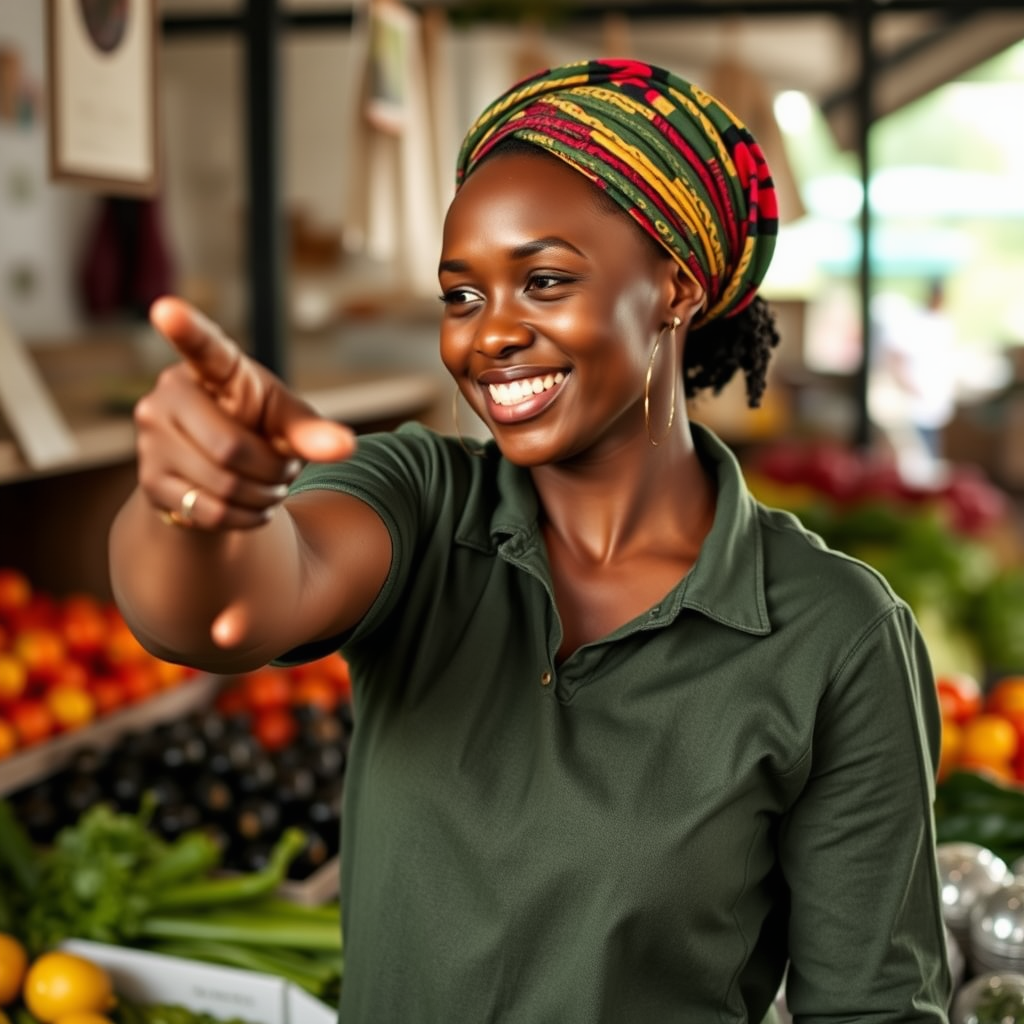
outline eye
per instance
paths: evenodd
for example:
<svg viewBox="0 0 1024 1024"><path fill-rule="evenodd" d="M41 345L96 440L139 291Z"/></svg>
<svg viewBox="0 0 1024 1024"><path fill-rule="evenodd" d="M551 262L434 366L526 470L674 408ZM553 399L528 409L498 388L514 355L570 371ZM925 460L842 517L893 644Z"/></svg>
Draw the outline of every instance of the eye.
<svg viewBox="0 0 1024 1024"><path fill-rule="evenodd" d="M445 290L439 297L441 302L446 306L452 307L457 306L463 306L482 299L480 294L467 287L461 286L457 286Z"/></svg>
<svg viewBox="0 0 1024 1024"><path fill-rule="evenodd" d="M539 272L530 275L526 287L526 291L545 291L572 283L575 279L567 275L548 272Z"/></svg>

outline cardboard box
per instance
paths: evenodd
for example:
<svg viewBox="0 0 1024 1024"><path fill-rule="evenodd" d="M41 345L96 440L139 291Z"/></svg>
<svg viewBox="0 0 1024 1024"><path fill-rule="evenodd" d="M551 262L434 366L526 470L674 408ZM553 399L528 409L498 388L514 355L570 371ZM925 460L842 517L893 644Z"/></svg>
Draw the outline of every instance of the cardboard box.
<svg viewBox="0 0 1024 1024"><path fill-rule="evenodd" d="M178 1005L197 1012L204 1012L225 1020L240 1019L249 1024L335 1024L338 1012L282 978L236 968L224 967L146 951L76 939L62 943L63 948L86 958L104 968L111 976L116 992L133 1002Z"/></svg>

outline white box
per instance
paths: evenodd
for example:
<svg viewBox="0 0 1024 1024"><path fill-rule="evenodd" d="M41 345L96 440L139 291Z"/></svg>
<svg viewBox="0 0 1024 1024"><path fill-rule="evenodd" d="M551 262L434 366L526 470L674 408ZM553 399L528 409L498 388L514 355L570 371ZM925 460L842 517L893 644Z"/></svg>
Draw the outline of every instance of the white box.
<svg viewBox="0 0 1024 1024"><path fill-rule="evenodd" d="M116 992L133 1002L178 1005L197 1012L204 1012L225 1019L240 1018L250 1024L336 1024L336 1011L284 979L256 972L79 939L62 942L62 948L86 958L105 969L110 974Z"/></svg>

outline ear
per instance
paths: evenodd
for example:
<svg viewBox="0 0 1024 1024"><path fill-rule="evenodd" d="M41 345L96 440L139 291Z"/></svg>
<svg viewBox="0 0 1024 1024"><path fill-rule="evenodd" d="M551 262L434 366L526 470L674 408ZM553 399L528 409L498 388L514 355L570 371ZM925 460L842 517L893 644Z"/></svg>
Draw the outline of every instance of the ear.
<svg viewBox="0 0 1024 1024"><path fill-rule="evenodd" d="M707 299L705 290L677 263L673 260L674 271L670 285L669 321L674 316L679 318L684 327L688 327L691 322L705 307Z"/></svg>

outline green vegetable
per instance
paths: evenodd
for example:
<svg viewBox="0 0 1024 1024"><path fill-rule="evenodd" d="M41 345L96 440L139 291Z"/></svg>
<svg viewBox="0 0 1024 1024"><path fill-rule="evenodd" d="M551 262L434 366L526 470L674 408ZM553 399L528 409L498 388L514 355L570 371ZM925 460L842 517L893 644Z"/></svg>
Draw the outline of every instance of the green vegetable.
<svg viewBox="0 0 1024 1024"><path fill-rule="evenodd" d="M249 1024L237 1016L229 1019L216 1017L205 1012L193 1011L182 1006L170 1004L137 1004L121 999L112 1016L116 1024Z"/></svg>
<svg viewBox="0 0 1024 1024"><path fill-rule="evenodd" d="M151 947L154 951L167 955L250 970L282 977L316 996L326 995L341 978L341 953L332 962L288 949L275 949L269 953L261 948L213 941L184 940L157 944Z"/></svg>
<svg viewBox="0 0 1024 1024"><path fill-rule="evenodd" d="M967 841L986 847L1009 864L1024 854L1024 790L1006 786L973 772L957 771L937 785L934 805L937 842Z"/></svg>
<svg viewBox="0 0 1024 1024"><path fill-rule="evenodd" d="M22 891L29 892L34 891L39 879L39 868L37 855L32 843L18 821L9 802L0 799L0 867Z"/></svg>
<svg viewBox="0 0 1024 1024"><path fill-rule="evenodd" d="M289 865L303 848L306 841L303 832L298 829L288 829L283 833L272 852L267 865L262 871L221 878L202 877L194 878L160 892L155 892L151 906L156 909L191 907L240 902L265 896L273 892L286 878Z"/></svg>
<svg viewBox="0 0 1024 1024"><path fill-rule="evenodd" d="M274 894L306 840L302 830L286 829L274 846L266 869L242 875L216 875L221 862L217 845L201 831L189 832L169 844L147 827L152 805L147 801L136 815L118 813L103 804L89 809L75 825L61 830L51 850L36 850L6 803L0 799L0 868L3 880L13 879L12 928L34 955L70 937L145 948L253 970L286 978L317 996L330 999L339 992L344 961L339 907L306 907L280 900ZM161 1008L162 1017L155 1017L145 1008L126 1006L118 1024L175 1024L169 1008ZM136 1010L147 1015L133 1019Z"/></svg>
<svg viewBox="0 0 1024 1024"><path fill-rule="evenodd" d="M193 915L166 915L149 917L142 925L141 935L151 939L196 939L231 942L251 946L279 946L290 948L328 951L341 949L341 933L337 926L319 921L305 922L299 921L291 922L281 919L263 920L249 913L233 914L229 912L205 913Z"/></svg>

